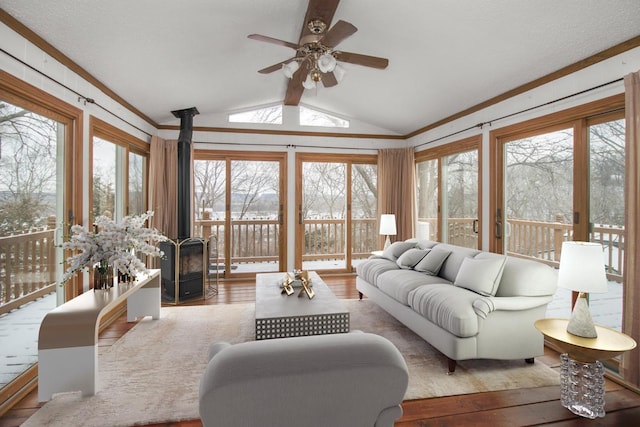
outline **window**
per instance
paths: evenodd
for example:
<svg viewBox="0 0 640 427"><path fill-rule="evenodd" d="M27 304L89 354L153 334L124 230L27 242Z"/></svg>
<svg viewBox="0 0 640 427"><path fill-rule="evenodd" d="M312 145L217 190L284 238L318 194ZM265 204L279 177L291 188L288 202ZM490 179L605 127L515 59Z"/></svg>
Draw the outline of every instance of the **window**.
<svg viewBox="0 0 640 427"><path fill-rule="evenodd" d="M92 116L90 122L91 131L91 174L92 178L91 191L91 210L92 218L101 215L106 215L118 220L127 215L139 214L146 211L147 199L148 144Z"/></svg>
<svg viewBox="0 0 640 427"><path fill-rule="evenodd" d="M298 153L296 157L297 168L296 179L300 184L296 192L296 202L298 217L296 255L296 268L324 271L353 271L353 267L371 255L371 251L375 250L378 237L377 222L377 156L357 156Z"/></svg>
<svg viewBox="0 0 640 427"><path fill-rule="evenodd" d="M270 124L282 124L282 105L276 105L272 106L233 114L229 114L229 122L234 123L247 123Z"/></svg>
<svg viewBox="0 0 640 427"><path fill-rule="evenodd" d="M216 269L226 277L259 273L282 271L285 265L286 219L286 169L286 153L219 152L210 150L195 150L194 175L195 235L205 238L215 236L217 242L218 256L224 260L216 265Z"/></svg>
<svg viewBox="0 0 640 427"><path fill-rule="evenodd" d="M20 336L20 340L9 340L8 346L2 343L0 390L10 396L13 390L20 390L35 380L38 371L33 366L37 361L38 324L48 311L76 295L82 287L81 279L70 281L63 287L58 285L63 269L64 253L60 248L67 224L77 221L77 214L81 208L82 180L75 163L82 158L82 111L60 101L0 70L0 297L0 314L14 330L6 331L10 336ZM29 322L17 320L29 317Z"/></svg>
<svg viewBox="0 0 640 427"><path fill-rule="evenodd" d="M480 136L459 141L416 154L416 180L418 216L416 230L418 237L476 249L480 247L480 210L479 206L480 196Z"/></svg>
<svg viewBox="0 0 640 427"><path fill-rule="evenodd" d="M329 114L300 106L299 109L299 121L300 125L305 126L330 127L349 128L349 121L330 115Z"/></svg>
<svg viewBox="0 0 640 427"><path fill-rule="evenodd" d="M492 157L496 164L491 167L496 196L491 200L495 221L490 224L493 230L492 250L520 257L536 259L556 267L560 264L562 241L593 241L603 244L603 260L609 282L607 294L590 294L591 313L596 323L618 330L622 328L622 288L624 244L624 232L625 126L622 95L606 99L538 119L496 130L491 133ZM572 291L559 288L547 311L547 317L569 317L571 311Z"/></svg>

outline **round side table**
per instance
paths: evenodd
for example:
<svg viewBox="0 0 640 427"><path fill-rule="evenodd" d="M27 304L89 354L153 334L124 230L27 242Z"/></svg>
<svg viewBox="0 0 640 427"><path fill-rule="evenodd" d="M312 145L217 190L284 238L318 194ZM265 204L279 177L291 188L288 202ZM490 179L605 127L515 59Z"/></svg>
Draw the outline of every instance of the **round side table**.
<svg viewBox="0 0 640 427"><path fill-rule="evenodd" d="M636 341L627 335L612 329L596 325L597 338L586 338L577 336L567 332L568 319L547 318L536 321L534 325L549 341L555 344L566 353L561 355L561 401L562 405L577 415L592 419L605 416L604 405L604 368L601 361L610 359L636 347Z"/></svg>

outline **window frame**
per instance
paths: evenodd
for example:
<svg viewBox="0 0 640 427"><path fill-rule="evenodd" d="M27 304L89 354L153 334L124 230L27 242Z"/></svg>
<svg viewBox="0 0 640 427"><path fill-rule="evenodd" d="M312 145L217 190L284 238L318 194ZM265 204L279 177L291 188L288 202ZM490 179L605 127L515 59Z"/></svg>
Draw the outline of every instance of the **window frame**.
<svg viewBox="0 0 640 427"><path fill-rule="evenodd" d="M145 157L145 165L143 173L143 180L144 194L148 196L148 184L150 145L146 142L92 115L89 120L89 150L88 161L89 165L88 200L90 201L89 212L89 216L90 222L93 222L93 154L94 138L99 138L112 143L124 149L122 176L124 192L122 196L123 206L123 215L129 215L128 187L129 183L129 153L132 152ZM145 212L148 208L148 197L144 197L143 206Z"/></svg>
<svg viewBox="0 0 640 427"><path fill-rule="evenodd" d="M482 192L483 186L483 160L482 135L478 134L470 137L455 141L436 147L420 151L415 153L415 167L417 168L419 163L433 160L437 160L438 180L437 219L438 225L436 233L436 241L442 241L442 226L443 222L442 218L443 188L442 176L443 168L442 162L445 157L452 155L470 151L477 150L478 160L478 175L477 180L478 190L478 205L477 209L478 215L478 249L482 248L483 244L483 196ZM416 230L418 217L416 213ZM416 180L419 178L416 173Z"/></svg>

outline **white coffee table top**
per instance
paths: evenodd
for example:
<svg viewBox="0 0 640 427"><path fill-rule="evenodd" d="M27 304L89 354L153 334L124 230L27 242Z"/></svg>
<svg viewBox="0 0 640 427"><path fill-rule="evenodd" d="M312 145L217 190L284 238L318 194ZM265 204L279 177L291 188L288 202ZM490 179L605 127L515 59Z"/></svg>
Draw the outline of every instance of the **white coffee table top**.
<svg viewBox="0 0 640 427"><path fill-rule="evenodd" d="M309 272L309 278L315 294L314 299L309 299L305 293L298 297L300 288L294 288L295 292L289 296L281 293L280 286L284 280L286 273L281 272L277 273L256 274L256 319L274 318L298 316L304 316L339 313L348 313L346 305L334 295L316 272Z"/></svg>

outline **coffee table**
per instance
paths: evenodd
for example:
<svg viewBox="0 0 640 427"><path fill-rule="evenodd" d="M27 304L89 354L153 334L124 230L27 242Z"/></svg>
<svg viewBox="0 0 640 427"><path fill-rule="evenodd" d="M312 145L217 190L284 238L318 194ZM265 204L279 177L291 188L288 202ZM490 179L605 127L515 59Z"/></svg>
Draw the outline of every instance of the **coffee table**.
<svg viewBox="0 0 640 427"><path fill-rule="evenodd" d="M256 274L256 301L255 305L256 321L256 340L349 332L349 313L345 304L334 295L316 272L309 272L309 276L315 295L313 299L309 299L304 293L298 297L300 288L295 288L296 292L289 296L281 293L280 286L284 279L286 273L276 273Z"/></svg>

